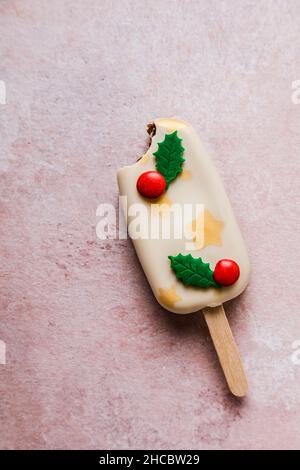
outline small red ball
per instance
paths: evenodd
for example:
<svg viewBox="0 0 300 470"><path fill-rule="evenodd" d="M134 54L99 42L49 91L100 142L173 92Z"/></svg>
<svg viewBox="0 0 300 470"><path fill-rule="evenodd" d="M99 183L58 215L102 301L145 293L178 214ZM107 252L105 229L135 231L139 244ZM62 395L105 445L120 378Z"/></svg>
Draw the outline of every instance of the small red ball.
<svg viewBox="0 0 300 470"><path fill-rule="evenodd" d="M156 171L149 171L142 173L139 177L137 181L137 189L141 195L147 198L156 198L162 195L166 188L166 181L163 175Z"/></svg>
<svg viewBox="0 0 300 470"><path fill-rule="evenodd" d="M240 275L240 271L239 266L235 261L228 259L222 259L218 261L215 267L213 276L216 282L223 286L229 286L235 283L238 279Z"/></svg>

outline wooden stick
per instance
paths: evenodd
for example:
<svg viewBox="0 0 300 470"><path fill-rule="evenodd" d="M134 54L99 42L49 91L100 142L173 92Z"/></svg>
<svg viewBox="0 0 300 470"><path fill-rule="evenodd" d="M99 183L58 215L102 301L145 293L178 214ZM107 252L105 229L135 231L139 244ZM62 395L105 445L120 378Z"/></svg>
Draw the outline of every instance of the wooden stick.
<svg viewBox="0 0 300 470"><path fill-rule="evenodd" d="M248 390L248 384L241 360L239 352L231 331L223 306L222 305L212 308L206 307L208 308L203 309L203 313L223 371L229 388L233 395L238 397L242 397L246 395Z"/></svg>

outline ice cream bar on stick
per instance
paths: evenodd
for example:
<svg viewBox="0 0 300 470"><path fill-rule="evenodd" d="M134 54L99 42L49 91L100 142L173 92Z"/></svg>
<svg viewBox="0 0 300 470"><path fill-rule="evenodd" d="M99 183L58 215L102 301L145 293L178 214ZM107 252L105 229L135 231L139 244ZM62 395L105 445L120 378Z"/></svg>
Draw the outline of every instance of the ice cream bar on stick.
<svg viewBox="0 0 300 470"><path fill-rule="evenodd" d="M247 395L248 385L240 356L224 311L223 304L241 294L248 284L250 266L246 248L220 177L196 132L190 124L182 120L170 118L156 119L147 129L150 136L150 146L144 156L133 165L120 168L117 175L120 195L127 197L122 199L129 233L142 266L156 299L165 309L178 314L185 314L202 310L226 379L230 390L235 395L241 397Z"/></svg>

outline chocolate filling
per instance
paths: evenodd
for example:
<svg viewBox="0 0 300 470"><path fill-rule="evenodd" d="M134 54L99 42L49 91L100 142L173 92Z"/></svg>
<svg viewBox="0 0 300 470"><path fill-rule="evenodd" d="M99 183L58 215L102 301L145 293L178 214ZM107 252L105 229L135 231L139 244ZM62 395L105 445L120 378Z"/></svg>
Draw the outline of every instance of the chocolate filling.
<svg viewBox="0 0 300 470"><path fill-rule="evenodd" d="M156 127L154 122L153 122L147 125L147 132L149 135L149 142L148 149L151 145L153 136L155 136L156 132ZM138 162L142 157L142 156L137 159Z"/></svg>
<svg viewBox="0 0 300 470"><path fill-rule="evenodd" d="M148 133L150 137L150 141L149 146L150 147L153 135L154 137L156 133L156 127L154 122L147 125L147 133Z"/></svg>

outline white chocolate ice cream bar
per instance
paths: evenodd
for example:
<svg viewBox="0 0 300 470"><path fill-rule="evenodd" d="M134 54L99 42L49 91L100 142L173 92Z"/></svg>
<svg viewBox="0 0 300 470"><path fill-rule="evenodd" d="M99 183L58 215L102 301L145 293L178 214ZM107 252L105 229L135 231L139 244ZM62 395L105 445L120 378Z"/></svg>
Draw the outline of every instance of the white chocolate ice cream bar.
<svg viewBox="0 0 300 470"><path fill-rule="evenodd" d="M127 196L127 210L134 204L142 204L150 221L151 206L155 204L163 204L157 212L156 217L167 217L173 205L193 204L204 205L199 214L199 224L196 223L198 215L187 223L187 231L202 228L201 236L194 236L187 245L187 239L177 239L172 236L168 239L141 238L132 240L139 259L157 301L166 309L172 312L184 314L194 312L206 307L215 307L239 295L246 288L249 278L250 265L246 248L236 220L219 175L196 132L190 124L182 120L166 118L154 120L155 130L149 149L143 157L133 165L120 168L117 174L120 196ZM170 184L160 198L154 200L143 197L137 189L137 179L144 173L151 170L157 170L157 160L154 154L159 150L158 144L163 142L166 135L170 135L176 131L184 149L182 170ZM179 279L171 268L169 256L176 256L180 253L185 256L190 253L193 258L200 258L203 262L208 263L212 271L219 260L224 259L234 260L239 265L240 275L235 283L227 287L212 287L204 288L197 286L186 285ZM133 217L128 216L128 223L132 223Z"/></svg>

